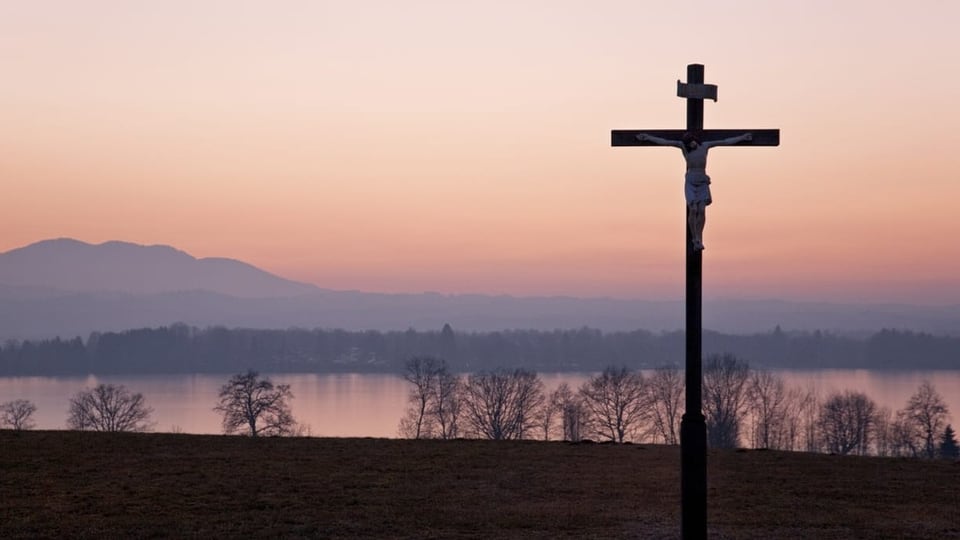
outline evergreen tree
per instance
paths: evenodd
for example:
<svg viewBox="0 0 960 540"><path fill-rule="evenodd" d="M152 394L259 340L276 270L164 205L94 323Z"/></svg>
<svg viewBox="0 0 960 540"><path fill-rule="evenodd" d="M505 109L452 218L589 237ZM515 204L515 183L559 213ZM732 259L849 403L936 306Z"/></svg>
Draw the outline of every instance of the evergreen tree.
<svg viewBox="0 0 960 540"><path fill-rule="evenodd" d="M949 425L947 425L944 431L939 449L941 457L945 459L956 459L960 458L960 447L957 442L953 428Z"/></svg>

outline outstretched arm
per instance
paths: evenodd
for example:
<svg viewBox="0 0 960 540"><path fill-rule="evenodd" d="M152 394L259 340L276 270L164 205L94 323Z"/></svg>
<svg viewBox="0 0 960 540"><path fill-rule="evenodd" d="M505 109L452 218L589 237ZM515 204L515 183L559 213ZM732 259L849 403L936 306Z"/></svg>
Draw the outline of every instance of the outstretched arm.
<svg viewBox="0 0 960 540"><path fill-rule="evenodd" d="M753 138L752 133L747 132L741 135L720 140L716 141L710 141L703 143L703 147L708 148L719 146L734 145L744 141L752 141Z"/></svg>
<svg viewBox="0 0 960 540"><path fill-rule="evenodd" d="M651 135L645 134L638 134L637 139L643 142L651 142L658 145L680 147L682 148L682 142L678 140L665 139Z"/></svg>

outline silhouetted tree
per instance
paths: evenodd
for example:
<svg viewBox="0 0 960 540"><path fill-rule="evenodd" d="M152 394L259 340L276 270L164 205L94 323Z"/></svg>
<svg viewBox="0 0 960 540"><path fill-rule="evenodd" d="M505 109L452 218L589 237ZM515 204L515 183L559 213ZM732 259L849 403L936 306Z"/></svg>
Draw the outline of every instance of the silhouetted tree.
<svg viewBox="0 0 960 540"><path fill-rule="evenodd" d="M939 439L949 416L948 409L942 398L929 381L924 381L920 386L915 394L910 397L906 406L903 411L908 431L916 441L915 445L919 450L919 455L931 459L937 457Z"/></svg>
<svg viewBox="0 0 960 540"><path fill-rule="evenodd" d="M951 425L947 425L943 433L939 447L939 454L942 459L956 459L960 458L960 446L959 446L953 429Z"/></svg>
<svg viewBox="0 0 960 540"><path fill-rule="evenodd" d="M411 384L408 409L405 416L400 423L399 431L402 436L410 438L455 438L458 433L459 401L459 379L447 371L447 366L444 360L431 357L414 357L407 361L404 379Z"/></svg>
<svg viewBox="0 0 960 540"><path fill-rule="evenodd" d="M92 389L82 391L75 395L70 401L67 425L69 429L109 432L140 432L149 430L153 425L149 420L153 410L146 406L143 395L139 393L131 393L123 385L100 384Z"/></svg>
<svg viewBox="0 0 960 540"><path fill-rule="evenodd" d="M462 406L467 429L470 434L476 437L496 440L523 439L535 426L538 410L544 403L543 385L536 373L520 369L511 372L507 371L482 372L470 375L463 386L463 395Z"/></svg>
<svg viewBox="0 0 960 540"><path fill-rule="evenodd" d="M649 412L649 404L644 388L644 378L640 372L632 372L623 367L619 368L607 367L602 373L589 379L579 388L583 405L588 413L590 433L601 439L623 443L628 438L640 436L640 428Z"/></svg>
<svg viewBox="0 0 960 540"><path fill-rule="evenodd" d="M893 412L888 408L879 406L874 414L873 427L873 446L876 455L882 457L887 456L896 455L897 444L895 435L896 418Z"/></svg>
<svg viewBox="0 0 960 540"><path fill-rule="evenodd" d="M906 410L899 410L890 417L887 418L886 432L886 450L888 455L895 456L918 457L922 454L921 439L912 420L908 416ZM883 422L881 413L881 423Z"/></svg>
<svg viewBox="0 0 960 540"><path fill-rule="evenodd" d="M674 367L661 367L654 371L652 375L647 378L646 385L649 399L653 426L656 432L665 444L674 445L679 444L679 428L683 407L684 391L685 385L682 372Z"/></svg>
<svg viewBox="0 0 960 540"><path fill-rule="evenodd" d="M555 430L555 420L558 416L559 409L555 407L552 400L553 394L551 393L546 399L544 405L539 408L539 417L536 423L542 435L542 440L547 441L551 439L551 435Z"/></svg>
<svg viewBox="0 0 960 540"><path fill-rule="evenodd" d="M32 429L35 425L31 417L37 409L33 403L27 400L19 399L0 404L0 427L7 427L14 430L23 430Z"/></svg>
<svg viewBox="0 0 960 540"><path fill-rule="evenodd" d="M822 405L819 423L820 431L824 446L827 451L835 454L844 455L854 452L864 456L868 451L877 409L876 404L865 394L848 390L844 392L831 395Z"/></svg>
<svg viewBox="0 0 960 540"><path fill-rule="evenodd" d="M261 435L270 436L293 435L297 433L297 426L292 414L288 401L294 398L289 385L283 384L274 385L269 379L260 377L257 372L251 370L246 373L234 375L220 390L218 405L213 409L223 415L222 425L224 433L231 434L242 430L254 438Z"/></svg>
<svg viewBox="0 0 960 540"><path fill-rule="evenodd" d="M781 449L790 449L792 444L789 417L790 396L783 379L769 371L759 370L752 372L748 380L746 389L747 405L752 425L750 436L753 447L758 448Z"/></svg>
<svg viewBox="0 0 960 540"><path fill-rule="evenodd" d="M819 415L821 407L820 397L816 388L811 385L804 389L796 389L792 395L792 412L789 418L792 430L796 433L797 441L794 449L810 452L819 452L823 446L819 432Z"/></svg>
<svg viewBox="0 0 960 540"><path fill-rule="evenodd" d="M708 446L715 448L735 448L739 443L740 430L746 407L747 385L750 371L747 363L730 354L708 356L704 366L703 381L703 404L707 428Z"/></svg>
<svg viewBox="0 0 960 540"><path fill-rule="evenodd" d="M555 433L560 440L571 441L582 441L584 428L587 423L587 412L583 405L582 398L564 382L559 385L550 395L545 408L551 411L550 416L544 415L546 422L544 427L546 438L551 438L551 434ZM558 418L557 426L555 431L551 419Z"/></svg>
<svg viewBox="0 0 960 540"><path fill-rule="evenodd" d="M459 421L461 413L461 406L462 384L460 378L447 372L445 361L435 375L435 382L432 386L432 395L429 405L428 412L434 428L434 436L443 439L452 439L459 436Z"/></svg>
<svg viewBox="0 0 960 540"><path fill-rule="evenodd" d="M418 439L422 436L428 437L431 430L429 424L424 426L429 402L433 393L431 388L435 381L435 372L439 367L439 361L432 357L413 357L406 362L405 367L404 379L412 385L408 398L409 404L406 415L401 421L399 430L401 435L410 438Z"/></svg>

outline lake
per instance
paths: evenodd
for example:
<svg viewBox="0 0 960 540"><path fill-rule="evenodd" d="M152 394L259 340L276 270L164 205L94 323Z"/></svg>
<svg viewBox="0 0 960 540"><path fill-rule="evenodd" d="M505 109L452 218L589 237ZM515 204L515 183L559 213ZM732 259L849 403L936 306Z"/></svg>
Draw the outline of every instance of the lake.
<svg viewBox="0 0 960 540"><path fill-rule="evenodd" d="M34 417L38 429L64 429L69 399L80 390L102 383L123 384L131 391L142 393L153 411L154 431L180 431L185 433L214 434L221 432L219 415L213 411L219 389L230 376L225 374L181 375L59 377L0 377L0 403L15 399L29 399L38 407ZM295 419L309 426L311 435L338 437L396 437L398 424L406 405L408 385L400 375L380 374L270 374L273 382L289 384L295 396L291 403ZM774 370L790 385L818 388L821 397L833 391L848 389L864 392L881 406L896 410L902 408L923 380L930 380L947 403L955 426L960 422L960 370L940 371L802 370ZM575 373L540 374L548 391L565 381L574 389L591 375Z"/></svg>

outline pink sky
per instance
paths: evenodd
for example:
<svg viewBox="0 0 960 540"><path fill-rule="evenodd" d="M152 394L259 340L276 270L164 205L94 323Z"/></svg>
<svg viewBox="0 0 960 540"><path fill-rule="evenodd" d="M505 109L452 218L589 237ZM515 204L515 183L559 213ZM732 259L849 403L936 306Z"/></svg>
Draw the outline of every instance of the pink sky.
<svg viewBox="0 0 960 540"><path fill-rule="evenodd" d="M955 31L960 2L732 2L714 3L526 1L446 2L41 1L0 4L0 187L0 252L52 237L173 245L194 255L234 257L290 278L330 288L378 291L680 298L683 291L683 161L675 149L609 148L610 129L683 128L685 109L674 88L689 62L705 63L707 82L719 84L719 102L706 104L707 128L781 128L781 147L716 149L709 164L714 196L705 233L705 296L960 303L960 222L954 209L960 197L960 39Z"/></svg>

